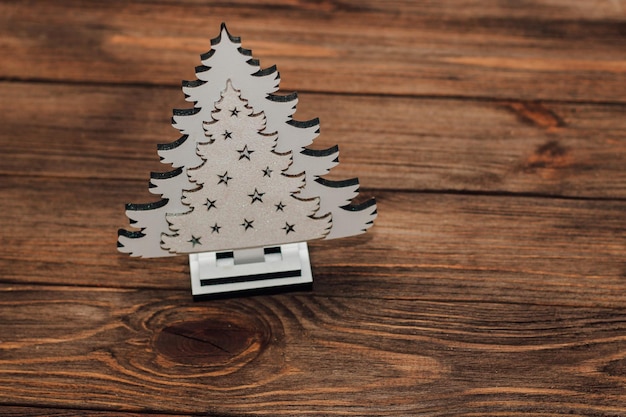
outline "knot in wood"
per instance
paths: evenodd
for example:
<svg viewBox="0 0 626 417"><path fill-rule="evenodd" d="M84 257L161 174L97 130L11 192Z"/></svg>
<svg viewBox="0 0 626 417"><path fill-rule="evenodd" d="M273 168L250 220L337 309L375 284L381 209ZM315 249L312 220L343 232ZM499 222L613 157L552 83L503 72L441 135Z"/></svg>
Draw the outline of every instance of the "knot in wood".
<svg viewBox="0 0 626 417"><path fill-rule="evenodd" d="M220 367L225 366L240 366L254 359L264 350L271 339L271 329L258 320L248 320L243 316L230 315L218 317L208 317L201 320L192 320L175 323L163 327L154 340L154 349L157 354L170 361L180 365Z"/></svg>

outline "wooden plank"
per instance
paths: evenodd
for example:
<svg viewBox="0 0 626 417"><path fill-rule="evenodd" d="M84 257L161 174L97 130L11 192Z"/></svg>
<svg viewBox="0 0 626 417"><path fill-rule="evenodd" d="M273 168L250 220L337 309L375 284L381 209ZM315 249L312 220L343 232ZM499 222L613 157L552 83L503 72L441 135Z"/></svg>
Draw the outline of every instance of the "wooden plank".
<svg viewBox="0 0 626 417"><path fill-rule="evenodd" d="M359 177L363 186L370 189L427 190L452 190L519 193L581 197L626 198L626 105L603 105L370 97L301 93L296 118L303 120L320 116L322 132L313 147L322 148L340 144L341 162L332 172L332 178ZM1 174L83 178L132 179L146 181L136 191L138 196L145 190L150 171L167 171L172 167L158 163L155 144L172 142L180 134L170 126L171 108L190 108L179 89L77 86L0 82L0 95L15 98L0 102L0 118L5 134L0 137L0 144L5 155L0 168Z"/></svg>
<svg viewBox="0 0 626 417"><path fill-rule="evenodd" d="M477 302L462 303L367 299L305 295L267 296L194 304L183 291L152 291L40 286L1 285L0 403L133 412L147 411L178 414L199 413L205 415L292 414L340 415L452 415L525 413L529 409L541 414L616 415L626 407L624 391L624 338L626 318L623 309L538 306Z"/></svg>
<svg viewBox="0 0 626 417"><path fill-rule="evenodd" d="M120 1L90 2L71 0L56 2L40 0L28 2L0 2L0 52L3 57L0 78L120 83L178 84L180 79L194 79L193 68L199 64L198 55L209 49L209 39L216 36L222 21L228 22L232 33L243 38L244 46L253 50L266 66L277 64L283 75L283 89L377 94L418 95L625 102L626 89L625 8L619 0L602 2L530 0L521 7L515 2L493 2L489 6L477 1L318 2L306 3L287 1L222 3L150 1L128 3Z"/></svg>
<svg viewBox="0 0 626 417"><path fill-rule="evenodd" d="M457 301L492 301L548 305L619 306L626 302L624 287L624 255L626 248L625 201L605 201L381 192L377 192L379 217L373 229L365 235L346 239L312 242L311 255L315 278L315 293L319 295L343 294L361 298L378 297L391 299ZM134 259L116 252L116 230L127 225L123 204L135 195L139 182L4 177L0 183L2 222L0 274L3 283L61 284L121 288L155 288L189 291L189 274L186 257L151 260Z"/></svg>
<svg viewBox="0 0 626 417"><path fill-rule="evenodd" d="M184 417L181 415L171 414L153 413L147 412L143 410L137 413L126 413L120 414L120 412L112 411L95 410L88 408L75 408L71 409L65 408L54 408L30 406L10 406L2 405L2 413L3 417L76 417L80 416L99 417L117 416L130 417Z"/></svg>

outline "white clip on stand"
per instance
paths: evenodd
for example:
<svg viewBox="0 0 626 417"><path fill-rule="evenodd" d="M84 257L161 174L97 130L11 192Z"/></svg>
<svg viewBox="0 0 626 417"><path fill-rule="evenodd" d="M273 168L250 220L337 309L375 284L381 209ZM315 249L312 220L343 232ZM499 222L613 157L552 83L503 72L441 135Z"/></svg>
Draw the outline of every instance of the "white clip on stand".
<svg viewBox="0 0 626 417"><path fill-rule="evenodd" d="M197 299L209 298L226 293L257 292L267 289L291 289L295 287L310 288L312 284L312 276L308 251L306 242L300 242L271 247L236 250L228 252L216 252L194 253L189 255L192 295Z"/></svg>

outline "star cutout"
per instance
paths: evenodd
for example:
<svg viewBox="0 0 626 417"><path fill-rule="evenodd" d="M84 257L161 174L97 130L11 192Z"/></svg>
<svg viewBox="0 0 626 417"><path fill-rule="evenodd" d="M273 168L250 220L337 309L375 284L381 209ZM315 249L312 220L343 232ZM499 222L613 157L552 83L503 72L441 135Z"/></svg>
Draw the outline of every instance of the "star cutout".
<svg viewBox="0 0 626 417"><path fill-rule="evenodd" d="M293 224L291 225L286 222L285 227L281 228L286 231L286 234L289 234L291 232L295 232L294 228L295 224Z"/></svg>
<svg viewBox="0 0 626 417"><path fill-rule="evenodd" d="M244 218L244 223L241 224L241 226L243 226L246 232L249 228L254 228L252 224L254 220L252 220L248 221L248 220Z"/></svg>
<svg viewBox="0 0 626 417"><path fill-rule="evenodd" d="M205 204L207 207L208 212L211 208L216 208L216 204L215 206L216 200L211 200L207 198L207 202Z"/></svg>
<svg viewBox="0 0 626 417"><path fill-rule="evenodd" d="M235 109L231 110L231 117L238 117L239 110L237 108L233 108Z"/></svg>
<svg viewBox="0 0 626 417"><path fill-rule="evenodd" d="M192 247L194 247L197 245L201 245L200 239L202 238L200 237L196 237L192 235L190 240L186 241L192 244Z"/></svg>
<svg viewBox="0 0 626 417"><path fill-rule="evenodd" d="M249 151L246 144L242 150L238 150L236 151L240 153L239 161L240 160L244 158L250 160L250 155L256 151L250 150Z"/></svg>
<svg viewBox="0 0 626 417"><path fill-rule="evenodd" d="M221 229L221 226L218 226L218 225L216 222L214 226L210 226L212 230L211 233L218 233L219 235L219 229Z"/></svg>
<svg viewBox="0 0 626 417"><path fill-rule="evenodd" d="M227 186L228 185L228 181L232 179L232 177L229 177L227 172L226 172L222 175L217 174L220 179L218 183L219 184L223 183Z"/></svg>
<svg viewBox="0 0 626 417"><path fill-rule="evenodd" d="M269 165L266 169L262 170L263 174L263 177L271 177L271 173L273 172L269 167Z"/></svg>
<svg viewBox="0 0 626 417"><path fill-rule="evenodd" d="M232 139L232 132L230 132L226 130L225 130L223 134L222 135L226 141L226 139Z"/></svg>
<svg viewBox="0 0 626 417"><path fill-rule="evenodd" d="M275 205L276 209L276 211L283 211L284 213L284 210L283 210L285 206L282 202L279 202L279 203Z"/></svg>
<svg viewBox="0 0 626 417"><path fill-rule="evenodd" d="M252 198L251 204L252 204L256 201L263 203L262 198L265 193L260 193L255 187L254 193L252 194L247 195Z"/></svg>

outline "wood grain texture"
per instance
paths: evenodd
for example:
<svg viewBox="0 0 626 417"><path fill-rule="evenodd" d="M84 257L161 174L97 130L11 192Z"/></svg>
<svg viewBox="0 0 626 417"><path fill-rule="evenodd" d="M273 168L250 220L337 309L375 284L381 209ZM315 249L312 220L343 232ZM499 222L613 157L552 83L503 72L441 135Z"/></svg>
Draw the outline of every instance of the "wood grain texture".
<svg viewBox="0 0 626 417"><path fill-rule="evenodd" d="M112 415L111 411L97 410L77 407L72 409L68 408L35 407L13 406L3 406L2 409L3 416L10 417L74 417L79 416L83 417L87 416L92 417L103 417ZM184 417L180 415L169 413L167 414L142 411L137 413L127 412L115 412L116 416L131 417ZM184 416L189 416L188 414Z"/></svg>
<svg viewBox="0 0 626 417"><path fill-rule="evenodd" d="M385 306L374 300L308 294L256 297L200 304L191 302L186 291L117 290L92 288L1 286L0 298L4 311L0 366L0 400L31 402L47 407L62 406L136 412L157 409L178 414L194 413L291 415L300 413L354 415L408 415L443 410L446 415L465 415L465 411L522 413L530 405L539 413L583 415L593 409L608 414L624 409L624 311L619 309L541 306L483 303L457 303L398 300Z"/></svg>
<svg viewBox="0 0 626 417"><path fill-rule="evenodd" d="M241 0L23 1L0 0L0 294L0 416L281 416L286 415L433 416L622 416L626 414L626 9L624 0L428 1ZM321 118L322 132L314 147L341 146L341 163L333 170L332 178L360 177L362 197L377 196L379 218L366 236L309 244L315 282L314 291L192 302L186 257L150 260L133 259L116 251L116 230L127 225L123 203L155 201L146 188L149 172L169 169L158 162L155 145L179 138L169 123L172 108L186 108L178 80L194 78L193 69L223 20L265 66L276 64L281 71L283 91L300 90L297 119Z"/></svg>
<svg viewBox="0 0 626 417"><path fill-rule="evenodd" d="M626 302L626 293L620 291L625 276L626 226L624 222L626 202L487 196L378 192L379 217L375 228L365 235L341 240L311 242L311 256L316 278L315 293L324 295L341 294L361 297L477 301L524 301L531 304L600 305L617 307ZM143 260L122 256L115 250L116 230L126 224L122 202L127 201L142 183L96 180L26 178L19 180L9 177L3 183L2 193L5 197L0 206L3 213L1 243L5 249L0 256L0 275L5 283L48 283L125 288L189 289L187 258Z"/></svg>
<svg viewBox="0 0 626 417"><path fill-rule="evenodd" d="M520 6L513 2L491 2L490 6L477 1L439 2L276 1L272 2L177 2L161 1L139 2L87 2L76 0L57 2L40 0L27 2L0 2L0 52L4 58L0 71L1 78L114 83L177 84L181 78L194 79L192 69L199 64L197 56L209 49L209 39L216 36L221 21L229 22L232 33L243 38L244 45L268 66L276 63L283 74L283 89L401 95L420 95L623 102L626 96L625 3L621 0L595 2L531 0Z"/></svg>
<svg viewBox="0 0 626 417"><path fill-rule="evenodd" d="M358 177L365 188L430 191L453 190L551 195L560 196L626 198L626 105L569 104L507 101L452 100L329 95L304 93L300 95L296 119L303 120L320 117L322 132L312 145L320 149L340 144L340 163L331 173L332 178ZM142 87L105 87L15 83L0 83L0 94L13 100L0 102L0 110L5 116L4 129L8 134L0 138L0 145L7 156L0 167L0 173L12 175L148 180L150 171L167 171L172 167L160 163L156 151L156 144L171 142L179 137L179 132L170 126L171 108L190 108L179 89L158 89ZM153 199L142 187L136 187L137 197Z"/></svg>

